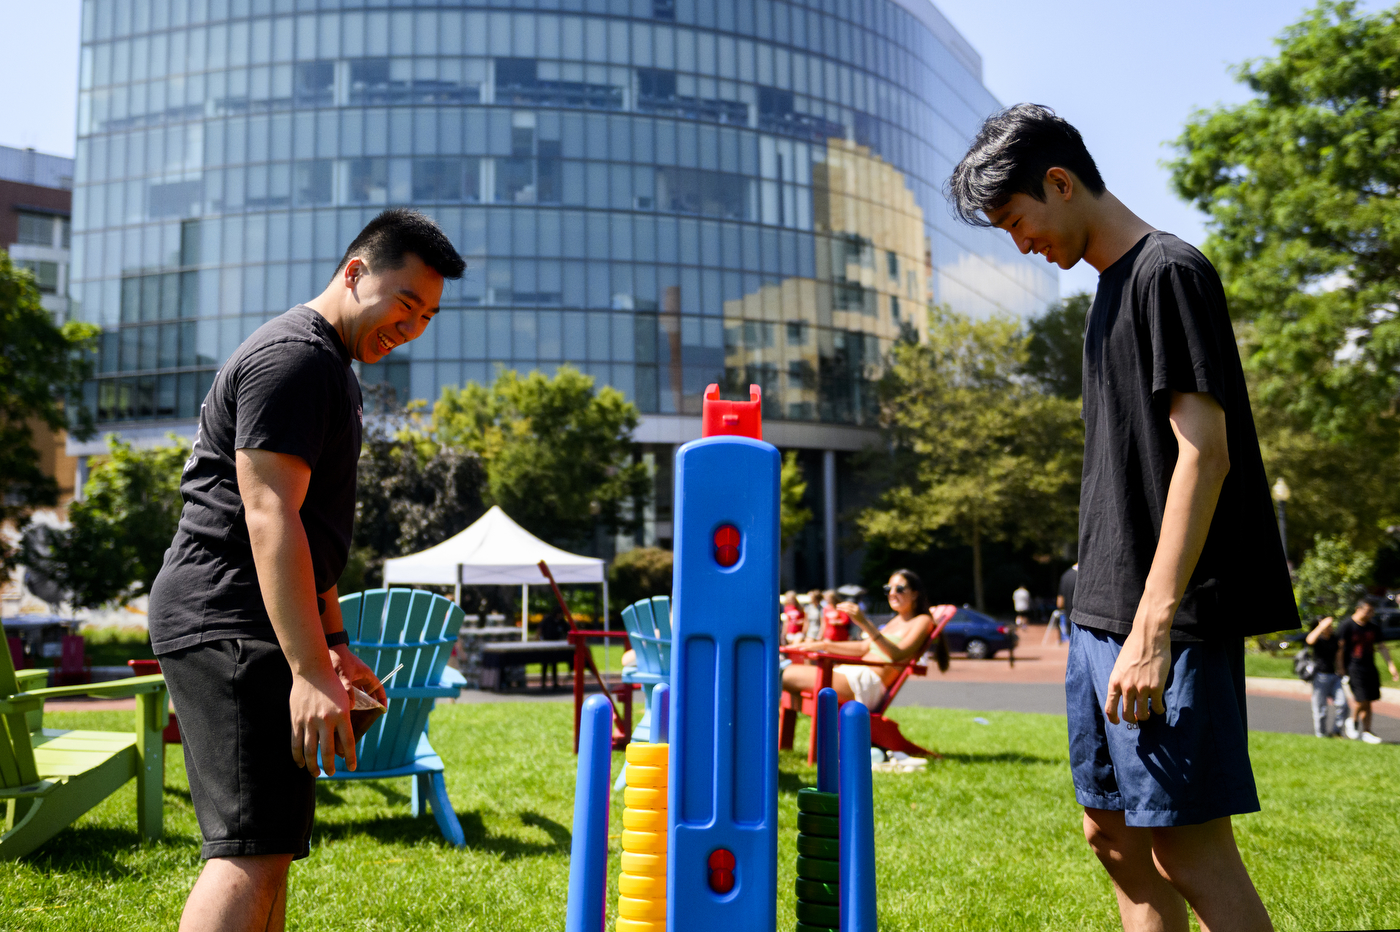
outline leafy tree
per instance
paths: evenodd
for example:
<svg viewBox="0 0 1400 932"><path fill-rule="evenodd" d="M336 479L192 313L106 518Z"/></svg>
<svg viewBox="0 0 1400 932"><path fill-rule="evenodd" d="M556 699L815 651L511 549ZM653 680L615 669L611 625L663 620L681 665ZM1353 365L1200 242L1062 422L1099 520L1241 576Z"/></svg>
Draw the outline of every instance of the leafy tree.
<svg viewBox="0 0 1400 932"><path fill-rule="evenodd" d="M610 600L621 609L643 598L670 594L672 589L673 555L671 551L653 547L638 547L617 556L610 568Z"/></svg>
<svg viewBox="0 0 1400 932"><path fill-rule="evenodd" d="M478 454L471 450L422 443L411 429L391 434L387 422L381 419L367 428L357 471L357 497L352 559L343 578L342 592L381 584L383 560L419 551L437 544L463 530L485 512L482 495L486 479L484 467Z"/></svg>
<svg viewBox="0 0 1400 932"><path fill-rule="evenodd" d="M32 274L15 267L6 251L0 249L0 522L20 526L35 507L55 504L58 490L52 478L43 474L33 442L33 427L40 426L54 431L68 426L80 439L91 435L91 416L80 406L66 404L92 370L89 354L100 328L72 321L57 327L42 305ZM0 535L0 570L7 570L18 561L18 551L5 536Z"/></svg>
<svg viewBox="0 0 1400 932"><path fill-rule="evenodd" d="M1294 581L1295 596L1304 615L1323 616L1330 615L1339 620L1350 612L1358 598L1363 595L1372 575L1375 563L1370 555L1357 550L1342 536L1325 537L1319 534L1314 540L1314 544L1296 573Z"/></svg>
<svg viewBox="0 0 1400 932"><path fill-rule="evenodd" d="M804 505L807 483L795 451L790 451L784 456L780 474L780 533L781 549L785 550L794 537L802 531L813 518L812 511Z"/></svg>
<svg viewBox="0 0 1400 932"><path fill-rule="evenodd" d="M77 608L92 608L111 603L123 604L149 592L175 534L183 504L179 489L183 466L191 451L187 443L171 434L172 445L139 450L113 436L108 437L109 458L94 467L84 488L84 498L69 505L70 528L50 533L47 563L54 568L57 582L70 593L70 602Z"/></svg>
<svg viewBox="0 0 1400 932"><path fill-rule="evenodd" d="M1385 525L1400 520L1400 195L1400 17L1394 9L1365 14L1353 2L1322 2L1280 36L1276 56L1245 63L1236 74L1256 95L1246 103L1196 113L1177 142L1179 156L1172 166L1175 189L1209 215L1211 234L1204 248L1222 274L1241 341L1267 468L1288 479L1296 494L1289 506L1290 523L1314 532L1344 533L1359 547L1375 546Z"/></svg>
<svg viewBox="0 0 1400 932"><path fill-rule="evenodd" d="M1029 321L1024 373L1031 378L1047 393L1062 398L1074 400L1081 397L1084 332L1088 313L1093 301L1093 295L1087 292L1079 292L1050 305L1044 314Z"/></svg>
<svg viewBox="0 0 1400 932"><path fill-rule="evenodd" d="M879 501L856 519L866 537L896 549L919 550L930 546L937 531L947 528L972 548L975 601L980 609L985 603L982 575L982 541L1008 538L1021 543L1037 542L1048 549L1074 536L1077 520L1078 483L1082 464L1082 427L1077 403L1040 392L1019 375L1026 363L1026 342L1014 320L999 316L979 321L942 307L930 310L929 342L897 345L882 385L881 420L895 452L890 468L894 480Z"/></svg>
<svg viewBox="0 0 1400 932"><path fill-rule="evenodd" d="M433 409L426 442L475 452L486 465L488 504L498 504L521 525L542 538L557 543L581 543L590 540L599 523L610 531L633 530L640 524L638 503L646 501L651 485L644 464L633 461L631 433L640 421L637 408L611 386L595 389L593 379L566 365L551 378L537 371L522 376L511 370L502 370L491 388L471 383L460 389L446 387Z"/></svg>

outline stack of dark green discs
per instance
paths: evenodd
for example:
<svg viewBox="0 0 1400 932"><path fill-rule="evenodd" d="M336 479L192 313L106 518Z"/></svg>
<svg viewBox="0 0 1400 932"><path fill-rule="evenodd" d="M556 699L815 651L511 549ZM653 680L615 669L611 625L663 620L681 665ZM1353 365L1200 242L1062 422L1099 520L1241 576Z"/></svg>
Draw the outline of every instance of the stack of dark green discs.
<svg viewBox="0 0 1400 932"><path fill-rule="evenodd" d="M813 788L802 788L798 793L797 882L797 932L839 932L839 798L837 794L821 792Z"/></svg>

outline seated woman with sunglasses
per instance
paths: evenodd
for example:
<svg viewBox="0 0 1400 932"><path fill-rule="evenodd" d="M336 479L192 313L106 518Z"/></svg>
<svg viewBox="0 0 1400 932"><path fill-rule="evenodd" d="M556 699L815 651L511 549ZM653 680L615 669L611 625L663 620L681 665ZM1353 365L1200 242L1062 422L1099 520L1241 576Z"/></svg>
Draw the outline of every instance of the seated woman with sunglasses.
<svg viewBox="0 0 1400 932"><path fill-rule="evenodd" d="M923 582L910 570L896 570L883 589L896 616L881 629L876 627L853 601L838 606L869 638L859 641L804 641L792 646L809 650L885 662L884 666L845 664L834 667L832 684L841 700L855 699L874 711L879 706L887 689L899 675L903 663L923 651L935 624ZM794 694L795 706L799 693L816 691L820 671L813 665L792 664L782 671L782 689ZM939 654L939 667L946 670L946 649Z"/></svg>

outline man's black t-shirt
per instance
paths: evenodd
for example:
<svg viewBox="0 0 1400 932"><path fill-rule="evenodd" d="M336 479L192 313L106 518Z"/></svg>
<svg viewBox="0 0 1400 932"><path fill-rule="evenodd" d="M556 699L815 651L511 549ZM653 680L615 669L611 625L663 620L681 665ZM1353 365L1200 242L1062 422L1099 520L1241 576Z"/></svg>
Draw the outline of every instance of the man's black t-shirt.
<svg viewBox="0 0 1400 932"><path fill-rule="evenodd" d="M1336 634L1329 634L1318 638L1312 646L1312 650L1315 663L1315 672L1319 674L1335 675L1337 673L1336 666L1339 639Z"/></svg>
<svg viewBox="0 0 1400 932"><path fill-rule="evenodd" d="M1131 628L1158 542L1167 492L1179 450L1168 419L1171 392L1209 392L1225 411L1229 466L1202 553L1172 625L1173 640L1200 640L1256 634L1298 627L1299 620L1267 485L1240 360L1219 277L1205 256L1173 235L1153 231L1102 273L1085 329L1083 409L1086 441L1081 503L1079 566L1073 622L1126 635Z"/></svg>
<svg viewBox="0 0 1400 932"><path fill-rule="evenodd" d="M318 594L334 586L347 561L354 515L356 470L361 444L363 403L348 351L329 321L305 305L292 309L257 329L221 368L202 407L192 455L185 465L181 486L184 504L177 532L150 594L149 625L153 649L159 654L216 639L275 636L261 595L236 475L235 450L254 449L297 455L312 468L308 488L300 513L309 545Z"/></svg>
<svg viewBox="0 0 1400 932"><path fill-rule="evenodd" d="M1342 657L1348 672L1355 669L1375 668L1375 646L1380 640L1379 627L1372 622L1362 626L1348 617L1340 626L1338 636L1342 646Z"/></svg>
<svg viewBox="0 0 1400 932"><path fill-rule="evenodd" d="M1063 598L1064 604L1062 610L1067 616L1073 612L1075 591L1078 572L1076 566L1071 566L1060 578L1058 594Z"/></svg>

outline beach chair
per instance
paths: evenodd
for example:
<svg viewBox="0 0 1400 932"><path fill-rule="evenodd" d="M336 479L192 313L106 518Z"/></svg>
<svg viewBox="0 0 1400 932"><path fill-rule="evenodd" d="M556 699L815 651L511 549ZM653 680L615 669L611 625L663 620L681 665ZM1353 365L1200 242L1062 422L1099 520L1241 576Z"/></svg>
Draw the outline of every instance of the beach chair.
<svg viewBox="0 0 1400 932"><path fill-rule="evenodd" d="M48 670L15 672L8 650L0 653L0 798L5 804L3 832L0 836L0 860L13 860L33 851L135 777L137 782L137 829L147 841L161 837L163 825L164 743L160 737L167 715L167 691L162 675L136 677L96 684L42 688ZM41 726L44 700L84 695L109 699L135 697L137 703L133 732L46 729Z"/></svg>
<svg viewBox="0 0 1400 932"><path fill-rule="evenodd" d="M85 641L82 635L64 635L61 644L60 664L55 671L55 685L62 686L90 683L91 679L91 666L87 660L85 652Z"/></svg>
<svg viewBox="0 0 1400 932"><path fill-rule="evenodd" d="M465 846L465 835L446 792L443 762L428 741L428 720L437 698L455 698L466 681L456 670L446 665L465 615L451 600L425 591L398 588L375 589L342 597L339 602L352 651L383 679L400 662L403 666L386 687L387 711L356 739L358 770L348 771L342 758L337 757L335 775L320 778L335 781L412 777L411 813L417 818L427 802L445 839L457 847Z"/></svg>
<svg viewBox="0 0 1400 932"><path fill-rule="evenodd" d="M935 624L924 644L903 664L898 676L888 688L878 707L870 710L871 745L887 751L900 751L915 757L938 758L942 755L913 743L902 734L898 723L885 715L910 675L926 675L927 667L918 661L956 612L954 606L935 606L932 610ZM780 704L780 749L792 749L795 737L796 717L799 712L812 716L812 727L809 749L808 764L815 762L817 725L815 696L821 689L832 685L834 666L848 664L884 667L886 663L856 659L840 655L803 650L796 647L782 647L781 652L795 660L806 659L820 669L819 681L814 692L801 692L800 709L793 706L790 692L783 692Z"/></svg>

